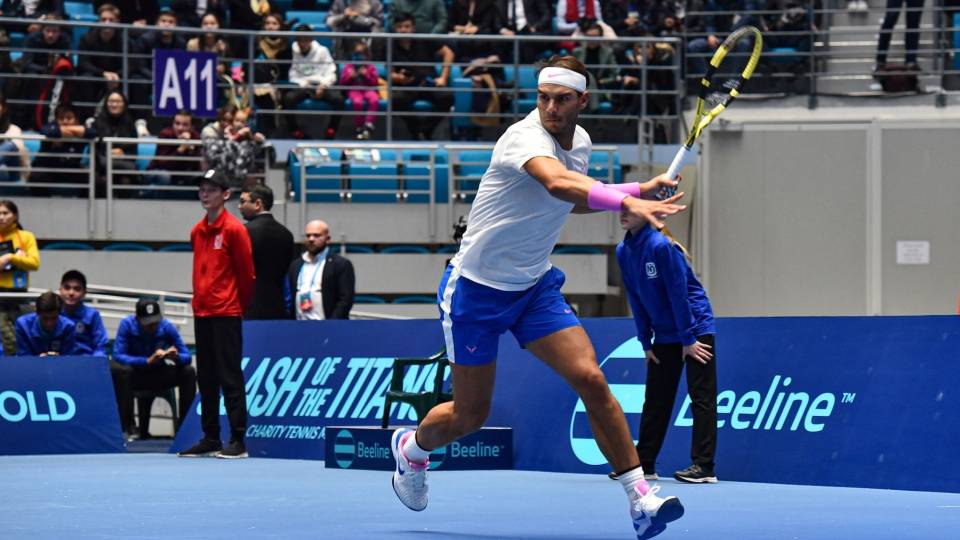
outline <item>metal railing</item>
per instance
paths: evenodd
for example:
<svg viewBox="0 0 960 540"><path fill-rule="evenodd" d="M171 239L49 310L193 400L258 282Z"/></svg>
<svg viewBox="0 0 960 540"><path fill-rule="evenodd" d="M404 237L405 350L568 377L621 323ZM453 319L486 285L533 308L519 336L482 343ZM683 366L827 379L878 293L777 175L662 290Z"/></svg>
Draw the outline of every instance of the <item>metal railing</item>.
<svg viewBox="0 0 960 540"><path fill-rule="evenodd" d="M268 83L256 82L254 75L258 66L271 65L284 66L293 62L258 58L257 40L264 36L294 38L304 32L256 32L224 29L210 32L196 28L163 28L75 21L57 21L51 24L70 30L112 28L121 35L122 49L118 52L77 51L76 44L62 54L70 59L84 57L122 58L119 87L126 96L144 95L153 83L132 72L135 67L151 62L151 55L133 49L133 38L149 31L160 31L193 36L211 33L228 40L243 43L243 54L234 53L220 60L229 67L238 67L244 71L244 78L234 83L250 105L255 93L255 86ZM507 87L497 88L497 96L507 96L512 104L509 110L493 113L462 109L463 103L455 103L452 111L416 111L411 114L421 117L437 117L467 123L471 117L477 117L516 121L532 109L521 109L517 102L524 100L532 102L536 85L524 87L521 80L533 66L519 62L521 47L529 45L560 49L558 43L580 45L589 41L624 47L640 44L666 43L679 48L680 40L676 38L619 38L613 43L605 38L558 36L515 36L483 35L482 40L490 45L492 51L514 58L486 64L485 69L502 71ZM448 43L475 41L475 37L456 35L378 33L362 35L378 44L372 48L385 51L383 57L355 64L378 66L385 83L383 89L389 97L405 88L394 84L389 74L394 67L438 67L437 63L397 62L392 58L396 41L409 39L436 42L439 46ZM639 102L641 110L635 112L640 116L647 116L645 95L665 95L679 106L680 94L677 87L667 90L645 88L649 72L660 70L672 73L674 80L680 81L679 54L669 66L646 65L618 66L644 81L639 89L603 88L602 93L623 101L634 98ZM353 116L353 110L292 110L259 106L256 113L277 118L293 116ZM469 97L489 92L488 88L474 86L469 78L460 76L445 88L417 87L417 91L428 93L445 92ZM397 116L409 116L412 112L395 110L393 99L387 98L384 109L372 113L386 122L386 140L395 138L393 126ZM341 39L357 39L358 33L314 32L310 36L328 44ZM60 79L85 84L107 84L104 78L73 73ZM49 103L34 96L20 96L7 99L11 105L32 106ZM149 116L152 108L142 99L133 99L130 104L130 109L141 116ZM271 81L268 85L282 93L300 87L287 81ZM0 50L18 54L37 52L48 54L50 50L7 47ZM25 81L47 81L54 78L50 75L26 73L21 78ZM354 89L381 90L379 85L374 87L344 86L337 84L329 89L343 91ZM455 76L470 68L471 62L452 63ZM609 114L601 111L582 115L585 120L610 118ZM664 121L675 121L678 106L671 113L654 115ZM34 22L26 20L0 17L0 24ZM76 102L81 107L94 108L97 102ZM222 84L217 89L222 90L227 86ZM341 65L349 62L337 61Z"/></svg>

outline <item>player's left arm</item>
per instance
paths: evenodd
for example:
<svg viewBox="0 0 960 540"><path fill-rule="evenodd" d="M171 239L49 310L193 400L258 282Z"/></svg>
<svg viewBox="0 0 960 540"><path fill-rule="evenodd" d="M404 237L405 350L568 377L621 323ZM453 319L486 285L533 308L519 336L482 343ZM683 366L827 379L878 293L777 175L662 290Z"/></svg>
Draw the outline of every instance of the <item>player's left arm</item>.
<svg viewBox="0 0 960 540"><path fill-rule="evenodd" d="M574 204L573 213L585 213L589 208L590 191L599 182L583 174L568 169L556 158L544 156L535 156L526 161L523 166L524 170L545 187L552 196ZM610 185L604 188L618 191L637 199L628 208L625 202L623 208L632 214L636 213L643 215L645 219L658 227L663 227L656 217L670 215L683 210L683 206L673 204L681 197L675 196L664 201L640 200L643 193L638 183ZM650 181L659 186L662 182L675 187L676 182L662 175ZM653 185L648 182L646 187L649 188Z"/></svg>

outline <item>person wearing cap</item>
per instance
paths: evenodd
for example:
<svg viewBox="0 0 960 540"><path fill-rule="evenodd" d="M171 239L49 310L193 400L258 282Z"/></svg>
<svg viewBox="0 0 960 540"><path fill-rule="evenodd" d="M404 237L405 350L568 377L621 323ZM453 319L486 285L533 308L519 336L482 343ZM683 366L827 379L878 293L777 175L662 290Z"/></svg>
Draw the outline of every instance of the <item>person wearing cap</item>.
<svg viewBox="0 0 960 540"><path fill-rule="evenodd" d="M337 66L328 48L317 42L311 34L313 28L308 24L300 24L294 29L298 33L292 46L292 61L289 72L289 81L298 87L285 92L283 96L283 109L296 110L300 103L308 99L326 102L334 113L329 115L328 125L324 133L326 140L335 138L342 116L338 113L343 110L344 100L341 91L331 88L337 84ZM296 138L304 138L296 115L289 115L285 117L287 121L287 130Z"/></svg>
<svg viewBox="0 0 960 540"><path fill-rule="evenodd" d="M15 330L17 346L17 356L68 356L78 354L75 335L76 326L70 319L60 314L63 303L58 294L51 292L45 292L38 297L35 302L36 312L21 316L15 321Z"/></svg>
<svg viewBox="0 0 960 540"><path fill-rule="evenodd" d="M87 281L85 275L80 271L73 269L64 273L61 279L59 294L63 304L61 314L72 321L75 325L76 351L77 355L107 357L106 349L109 341L106 329L99 311L85 304L84 300L87 292Z"/></svg>
<svg viewBox="0 0 960 540"><path fill-rule="evenodd" d="M225 206L231 195L231 186L223 172L210 169L200 178L199 199L206 214L191 230L191 242L193 249L193 300L198 380L201 399L201 421L204 437L192 447L177 454L182 457L216 456L226 458L248 457L244 441L247 424L247 410L244 378L241 366L242 344L242 316L253 296L255 280L251 240L246 230L239 220L226 211ZM231 431L228 445L224 447L220 438L219 408L222 391Z"/></svg>
<svg viewBox="0 0 960 540"><path fill-rule="evenodd" d="M118 405L121 415L121 421L126 433L132 434L133 420L133 393L142 390L162 391L175 386L179 389L178 410L179 418L185 418L196 394L196 372L191 364L192 357L179 332L171 322L163 318L160 306L155 300L141 299L136 305L136 313L123 319L118 327L113 349L114 370L120 374L119 380ZM149 438L149 425L140 425L138 434L141 439Z"/></svg>
<svg viewBox="0 0 960 540"><path fill-rule="evenodd" d="M637 182L610 187L587 176L592 147L589 135L578 123L579 114L589 103L586 66L572 56L555 56L546 61L538 76L537 109L507 129L497 142L467 220L469 224L458 251L443 275L437 295L446 347L455 389L454 400L432 408L415 430L400 428L392 434L391 451L397 461L391 485L402 503L416 512L427 508L427 473L430 453L482 427L490 411L496 375L496 358L500 336L509 330L520 344L568 383L581 401L593 432L629 500L632 525L639 540L650 538L665 530L667 523L682 517L684 510L677 497L657 497L658 487L647 485L623 410L607 384L589 337L561 292L565 274L550 263L550 255L571 212L615 211L661 228L661 219L685 208L674 203L683 194L661 201L645 200L640 197L677 183L663 175L641 184Z"/></svg>

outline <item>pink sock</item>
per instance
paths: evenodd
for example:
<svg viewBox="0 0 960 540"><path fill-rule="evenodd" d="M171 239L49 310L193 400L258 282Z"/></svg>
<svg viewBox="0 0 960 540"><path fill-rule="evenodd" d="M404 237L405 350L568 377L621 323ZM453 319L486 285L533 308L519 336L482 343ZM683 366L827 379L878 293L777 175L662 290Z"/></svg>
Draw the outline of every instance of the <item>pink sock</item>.
<svg viewBox="0 0 960 540"><path fill-rule="evenodd" d="M650 488L648 483L644 480L642 467L639 466L618 476L618 479L628 495L628 497L632 497L632 493L636 490L641 496L646 495Z"/></svg>
<svg viewBox="0 0 960 540"><path fill-rule="evenodd" d="M429 460L430 450L425 450L418 445L416 439L416 432L413 432L405 437L405 440L403 441L401 450L403 455L410 461L416 463L423 463Z"/></svg>

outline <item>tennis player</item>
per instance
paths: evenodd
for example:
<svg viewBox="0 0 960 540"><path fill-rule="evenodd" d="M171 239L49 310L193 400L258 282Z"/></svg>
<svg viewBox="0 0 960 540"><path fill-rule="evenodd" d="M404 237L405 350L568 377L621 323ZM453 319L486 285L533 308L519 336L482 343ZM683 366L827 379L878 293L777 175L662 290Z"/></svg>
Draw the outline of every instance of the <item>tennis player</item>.
<svg viewBox="0 0 960 540"><path fill-rule="evenodd" d="M560 291L565 279L562 271L551 266L549 258L569 212L620 211L661 228L661 219L686 208L675 203L682 193L662 201L644 200L639 197L677 183L662 176L641 184L623 184L614 189L586 176L592 145L589 135L577 123L579 113L588 104L587 71L582 63L570 56L548 59L538 77L537 110L509 128L497 143L468 218L468 226L459 250L444 273L438 292L441 320L455 388L453 401L436 406L422 420L417 431L404 428L393 433L391 447L397 463L392 482L397 495L408 508L419 512L427 506L426 472L430 452L480 428L488 416L493 392L499 335L511 331L519 343L554 370L575 390L584 404L597 442L628 495L636 537L648 539L664 531L667 523L683 516L683 507L676 497L661 498L656 495L659 488L646 484L623 412L599 368L591 342Z"/></svg>

